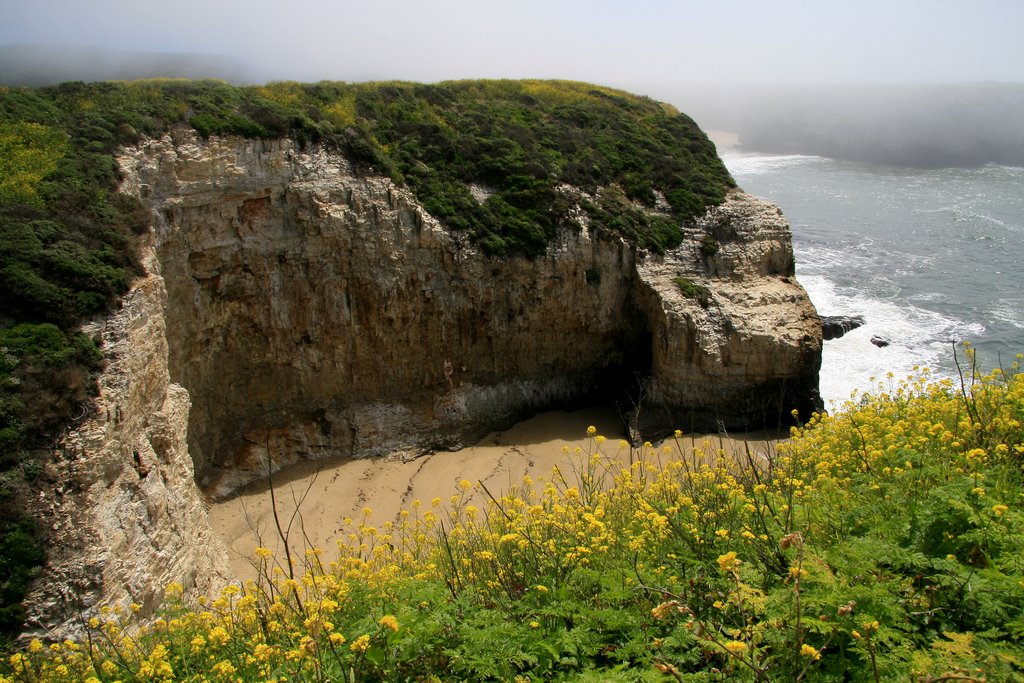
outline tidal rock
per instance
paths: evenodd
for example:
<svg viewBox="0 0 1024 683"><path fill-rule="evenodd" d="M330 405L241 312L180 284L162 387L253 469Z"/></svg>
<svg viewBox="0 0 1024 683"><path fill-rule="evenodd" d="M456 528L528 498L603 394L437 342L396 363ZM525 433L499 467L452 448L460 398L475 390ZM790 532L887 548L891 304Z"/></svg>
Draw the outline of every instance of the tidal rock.
<svg viewBox="0 0 1024 683"><path fill-rule="evenodd" d="M866 319L862 316L821 316L822 334L824 340L827 341L843 337L847 333L864 325Z"/></svg>
<svg viewBox="0 0 1024 683"><path fill-rule="evenodd" d="M891 341L881 337L873 336L870 340L872 344L879 348L884 348L890 345Z"/></svg>

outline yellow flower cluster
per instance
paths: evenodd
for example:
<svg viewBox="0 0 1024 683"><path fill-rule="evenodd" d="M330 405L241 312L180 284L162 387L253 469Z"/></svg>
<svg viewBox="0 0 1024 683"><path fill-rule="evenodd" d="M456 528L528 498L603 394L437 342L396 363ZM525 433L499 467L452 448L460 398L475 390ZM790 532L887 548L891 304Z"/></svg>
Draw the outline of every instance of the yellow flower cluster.
<svg viewBox="0 0 1024 683"><path fill-rule="evenodd" d="M557 469L540 482L528 478L504 493L463 479L452 498L435 498L426 511L418 500L391 521L375 525L368 507L358 520L347 519L333 561L314 547L292 564L262 546L253 551L263 572L257 581L227 587L218 597L199 607L183 605L181 586L171 586L160 618L141 631L131 628L133 610L104 610L88 618L89 646L69 642L45 646L38 640L9 658L0 681L165 680L199 671L191 680L327 680L380 664L415 625L413 614L431 609L430 602L404 604L403 585L440 580L451 597L523 615L521 627L542 633L551 628L550 611L578 573L600 575L604 567L630 567L621 586L636 593L650 624L667 629L679 624L727 664L753 666L760 649L770 642L767 589L751 580L758 558L773 563L774 576L760 576L761 583L786 585L795 600L834 571L814 552L815 544L828 544L873 521L854 516L846 500L854 488L869 492L872 513L882 520L924 495L932 478L972 493L972 512L982 524L997 527L1019 522L1019 507L984 475L993 462L1020 460L1024 381L1015 375L982 377L968 389L968 402L948 385L918 378L896 386L880 386L877 396L850 403L834 417L819 416L768 451L737 459L708 442L692 450L676 445L613 446L589 427L590 445L579 452L571 475ZM881 626L871 619L853 624L851 601L834 628L856 643L870 642ZM837 650L824 641L802 639L790 640L789 655L809 666Z"/></svg>

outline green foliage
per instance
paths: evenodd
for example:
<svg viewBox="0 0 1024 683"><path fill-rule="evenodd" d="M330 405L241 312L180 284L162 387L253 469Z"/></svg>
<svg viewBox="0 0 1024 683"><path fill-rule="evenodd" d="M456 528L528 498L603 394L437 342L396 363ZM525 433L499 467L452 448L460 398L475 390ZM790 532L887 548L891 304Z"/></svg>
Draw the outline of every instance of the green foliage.
<svg viewBox="0 0 1024 683"><path fill-rule="evenodd" d="M461 81L430 85L395 82L359 84L330 83L300 84L289 82L241 88L214 81L142 81L129 83L68 84L35 91L9 91L0 106L16 120L68 127L74 148L106 153L142 134L155 135L178 123L188 123L203 136L232 134L260 138L291 136L302 143L321 142L341 149L358 164L408 184L431 213L455 230L466 230L490 254L540 255L567 215L557 200L556 186L566 182L591 192L616 186L622 197L594 208L598 225L658 252L679 244L678 223L721 202L733 183L710 142L688 117L652 100L582 83L551 81ZM479 183L495 190L490 200L478 205L468 192L469 183ZM671 216L652 212L659 192L671 205ZM115 172L92 159L92 170L104 176Z"/></svg>
<svg viewBox="0 0 1024 683"><path fill-rule="evenodd" d="M711 302L711 292L706 286L698 284L687 278L683 277L677 277L672 280L684 296L694 299L704 308L708 308Z"/></svg>
<svg viewBox="0 0 1024 683"><path fill-rule="evenodd" d="M69 414L86 400L91 388L86 381L90 373L101 365L102 357L94 341L82 333L66 333L53 324L20 323L0 331L0 443L6 447L0 455L0 469L5 469L19 461L19 448L29 436L56 432Z"/></svg>
<svg viewBox="0 0 1024 683"><path fill-rule="evenodd" d="M701 239L699 248L702 254L706 257L711 257L718 253L720 246L719 242L710 235L706 235Z"/></svg>
<svg viewBox="0 0 1024 683"><path fill-rule="evenodd" d="M106 312L126 289L137 269L132 238L146 229L149 216L137 201L116 192L119 176L113 154L121 144L135 141L141 132L157 133L172 119L161 119L174 107L163 92L142 86L70 83L45 89L4 89L0 94L0 342L5 358L0 364L0 468L20 461L19 451L39 446L52 438L92 391L89 372L98 367L99 356L92 341L72 332L85 318Z"/></svg>
<svg viewBox="0 0 1024 683"><path fill-rule="evenodd" d="M38 537L33 520L26 518L21 518L0 525L0 642L6 643L18 635L25 615L21 603L32 579L46 558Z"/></svg>
<svg viewBox="0 0 1024 683"><path fill-rule="evenodd" d="M53 172L64 153L66 139L63 133L36 123L18 122L14 123L0 123L0 203L13 202L39 204L38 187L43 178Z"/></svg>
<svg viewBox="0 0 1024 683"><path fill-rule="evenodd" d="M1012 370L971 377L961 387L918 379L879 388L831 416L819 416L768 452L735 457L709 447L693 449L671 439L660 447L610 444L594 430L573 474L555 470L549 479L495 492L465 480L446 504L436 498L425 512L418 501L392 521L375 526L369 509L338 538L339 557L329 561L322 549L310 548L303 566L258 547L254 563L259 577L244 587L231 586L215 601L185 606L177 585L155 623L140 632L126 628L131 611L101 613L89 623L89 645L33 645L6 660L7 680L130 679L445 680L708 681L1023 680L1024 631L1024 506L1024 377Z"/></svg>

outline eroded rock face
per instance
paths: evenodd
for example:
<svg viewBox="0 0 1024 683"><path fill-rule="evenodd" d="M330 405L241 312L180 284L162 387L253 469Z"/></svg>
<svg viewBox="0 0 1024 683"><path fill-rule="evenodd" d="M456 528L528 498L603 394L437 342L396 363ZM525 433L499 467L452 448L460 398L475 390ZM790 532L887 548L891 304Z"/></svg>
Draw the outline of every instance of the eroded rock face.
<svg viewBox="0 0 1024 683"><path fill-rule="evenodd" d="M537 410L571 402L617 382L634 370L651 375L641 427L713 427L719 418L732 428L755 426L814 406L820 350L820 323L803 290L794 280L789 228L776 207L740 193L687 230L689 240L664 258L638 253L616 236L594 236L584 227L563 230L544 257L492 259L427 215L409 192L382 177L355 175L344 158L322 150L302 151L287 141L200 140L181 132L133 149L122 159L128 178L125 188L145 198L158 214L157 247L167 285L171 377L191 393L190 446L199 479L224 491L265 472L269 452L275 466L297 459L342 454L357 456L455 446ZM708 306L683 295L673 280L681 275L710 289ZM570 201L581 193L563 188Z"/></svg>
<svg viewBox="0 0 1024 683"><path fill-rule="evenodd" d="M176 142L167 138L147 144L126 161L131 181L162 218L156 235L169 297L168 318L171 376L190 390L193 402L190 442L199 477L223 490L264 473L268 449L276 466L295 459L344 454L358 457L460 444L545 407L570 403L597 387L606 368L621 362L630 338L644 331L630 304L634 255L622 241L599 242L584 232L565 232L546 258L491 260L428 216L407 192L383 178L353 176L344 158L321 152L303 154L284 142Z"/></svg>
<svg viewBox="0 0 1024 683"><path fill-rule="evenodd" d="M753 429L785 423L794 409L805 418L821 407L817 390L821 348L821 324L803 288L795 280L790 227L777 206L742 193L736 193L687 230L688 237L683 246L661 259L650 258L638 264L640 300L654 335L649 407L642 408L637 422L639 429L657 434L674 425L687 430ZM681 277L706 288L709 293L704 303L685 294L676 281ZM703 246L709 234L717 246L712 252Z"/></svg>
<svg viewBox="0 0 1024 683"><path fill-rule="evenodd" d="M47 467L46 478L57 485L31 502L34 516L50 525L46 573L27 597L27 632L52 638L74 635L82 622L102 605L140 605L142 618L152 614L170 583L180 583L189 597L210 593L229 579L226 548L210 529L205 501L196 486L186 438L190 404L188 392L168 380L165 314L166 295L155 254L149 247L143 260L150 274L137 280L117 313L89 332L101 335L107 367L100 379L96 414L83 420L63 438Z"/></svg>

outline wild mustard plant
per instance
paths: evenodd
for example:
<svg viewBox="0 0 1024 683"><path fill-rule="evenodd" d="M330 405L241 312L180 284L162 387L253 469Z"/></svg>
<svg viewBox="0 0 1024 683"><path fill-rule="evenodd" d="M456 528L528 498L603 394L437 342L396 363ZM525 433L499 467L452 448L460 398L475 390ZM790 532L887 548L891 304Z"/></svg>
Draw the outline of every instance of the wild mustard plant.
<svg viewBox="0 0 1024 683"><path fill-rule="evenodd" d="M925 372L902 383L887 379L831 416L819 416L764 452L727 453L711 442L689 450L678 435L657 446L609 442L591 429L589 446L574 454L576 466L499 492L465 480L449 498L414 504L393 520L376 523L369 508L338 537L338 559L328 561L313 547L290 568L263 547L254 550L258 579L226 588L216 600L185 605L175 585L157 619L141 629L129 609L101 611L85 623L80 641L46 644L36 641L5 659L1 681L170 680L202 681L537 680L541 679L802 681L807 680L1021 680L1024 676L1024 524L1024 379L1012 368L983 375L972 369L962 383L930 381Z"/></svg>

